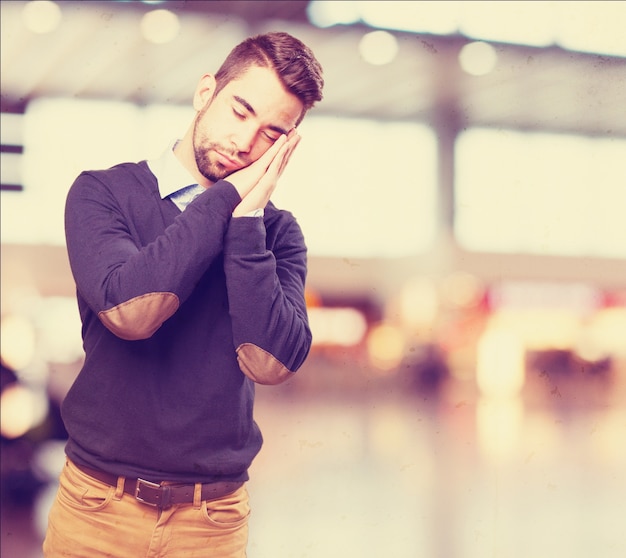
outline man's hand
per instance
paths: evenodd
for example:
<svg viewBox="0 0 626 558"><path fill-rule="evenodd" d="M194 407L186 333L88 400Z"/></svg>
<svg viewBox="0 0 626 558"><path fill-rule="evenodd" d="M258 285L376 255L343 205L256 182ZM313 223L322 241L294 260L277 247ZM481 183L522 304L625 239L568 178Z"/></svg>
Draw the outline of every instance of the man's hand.
<svg viewBox="0 0 626 558"><path fill-rule="evenodd" d="M233 212L234 217L243 216L256 209L265 208L290 157L301 138L293 128L287 136L283 135L256 161L245 168L228 175L227 180L232 183L243 199Z"/></svg>

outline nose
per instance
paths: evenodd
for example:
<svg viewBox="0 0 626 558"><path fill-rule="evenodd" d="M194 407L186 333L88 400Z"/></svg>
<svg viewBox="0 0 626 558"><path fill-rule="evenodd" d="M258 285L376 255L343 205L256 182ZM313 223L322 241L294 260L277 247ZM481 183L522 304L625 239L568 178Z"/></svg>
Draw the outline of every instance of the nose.
<svg viewBox="0 0 626 558"><path fill-rule="evenodd" d="M232 134L231 140L235 148L238 153L249 153L252 149L257 133L256 129L252 126L241 126Z"/></svg>

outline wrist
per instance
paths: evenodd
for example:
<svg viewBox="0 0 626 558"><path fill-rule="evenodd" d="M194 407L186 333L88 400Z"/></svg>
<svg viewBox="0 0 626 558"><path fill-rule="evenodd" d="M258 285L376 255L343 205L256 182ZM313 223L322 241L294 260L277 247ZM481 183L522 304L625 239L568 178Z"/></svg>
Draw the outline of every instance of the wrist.
<svg viewBox="0 0 626 558"><path fill-rule="evenodd" d="M263 217L264 215L264 209L262 208L258 208L244 213L238 212L236 209L233 213L233 217L235 218L244 217Z"/></svg>

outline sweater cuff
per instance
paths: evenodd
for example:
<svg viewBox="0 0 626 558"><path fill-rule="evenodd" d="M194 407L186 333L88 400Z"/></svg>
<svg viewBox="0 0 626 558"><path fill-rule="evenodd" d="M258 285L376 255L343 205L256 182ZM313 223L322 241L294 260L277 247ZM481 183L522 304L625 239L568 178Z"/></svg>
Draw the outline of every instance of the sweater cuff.
<svg viewBox="0 0 626 558"><path fill-rule="evenodd" d="M225 180L220 180L208 188L204 193L199 196L199 199L205 199L209 206L216 204L216 200L219 199L223 200L224 207L229 215L241 201L241 199L238 192L231 183Z"/></svg>
<svg viewBox="0 0 626 558"><path fill-rule="evenodd" d="M234 218L230 221L225 238L224 249L224 254L263 254L266 250L266 230L263 218Z"/></svg>

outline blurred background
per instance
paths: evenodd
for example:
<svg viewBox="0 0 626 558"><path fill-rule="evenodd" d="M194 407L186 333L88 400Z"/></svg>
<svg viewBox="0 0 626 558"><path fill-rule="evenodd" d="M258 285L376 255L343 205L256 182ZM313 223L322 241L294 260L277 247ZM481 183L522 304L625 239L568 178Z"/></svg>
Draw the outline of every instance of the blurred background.
<svg viewBox="0 0 626 558"><path fill-rule="evenodd" d="M275 194L275 203L294 212L309 245L308 302L315 345L304 368L284 386L258 389L257 418L267 441L252 470L250 558L486 558L623 558L626 554L626 224L626 2L219 1L1 1L1 469L3 558L38 558L47 515L62 464L65 435L58 408L82 363L80 326L64 244L63 209L68 188L80 170L157 156L190 123L192 93L201 74L215 71L232 47L249 35L277 29L292 33L313 48L325 70L325 100L309 113L301 128L303 139Z"/></svg>

